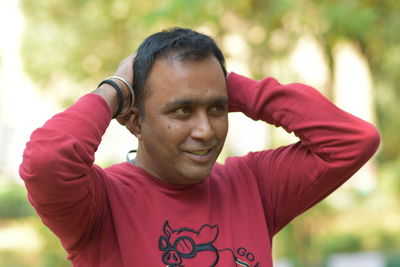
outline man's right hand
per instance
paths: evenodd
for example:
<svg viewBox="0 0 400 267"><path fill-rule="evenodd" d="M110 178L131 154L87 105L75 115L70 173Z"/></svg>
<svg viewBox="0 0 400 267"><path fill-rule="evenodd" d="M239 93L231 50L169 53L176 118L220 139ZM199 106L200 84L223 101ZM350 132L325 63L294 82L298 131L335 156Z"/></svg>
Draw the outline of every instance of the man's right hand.
<svg viewBox="0 0 400 267"><path fill-rule="evenodd" d="M130 107L132 106L131 103L135 99L133 98L130 90L125 83L117 79L112 80L117 83L121 89L123 94L124 102L122 110L120 115L116 119L121 125L125 125L127 120L131 113ZM115 89L111 85L107 84L103 84L91 93L97 94L104 98L108 105L112 114L116 112L118 108L118 97ZM114 75L125 79L132 87L133 83L133 62L136 54L133 54L121 61L119 66Z"/></svg>
<svg viewBox="0 0 400 267"><path fill-rule="evenodd" d="M119 66L114 75L120 77L124 79L132 86L133 86L133 81L134 77L133 70L133 64L136 54L136 52L128 57L121 61L120 65ZM116 119L121 125L125 125L131 113L130 107L132 106L131 101L135 101L135 97L132 97L131 92L126 86L125 84L121 85L124 87L123 92L124 97L125 101L124 102L124 106L121 113Z"/></svg>

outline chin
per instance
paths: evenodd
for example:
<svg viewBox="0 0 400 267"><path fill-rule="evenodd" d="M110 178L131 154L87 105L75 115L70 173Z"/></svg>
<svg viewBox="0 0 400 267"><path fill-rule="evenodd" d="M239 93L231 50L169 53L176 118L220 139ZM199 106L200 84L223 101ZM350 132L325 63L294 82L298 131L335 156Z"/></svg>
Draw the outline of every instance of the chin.
<svg viewBox="0 0 400 267"><path fill-rule="evenodd" d="M211 171L211 170L213 168L205 170L197 171L186 172L184 175L182 175L187 183L196 183L200 182L205 179L210 175Z"/></svg>

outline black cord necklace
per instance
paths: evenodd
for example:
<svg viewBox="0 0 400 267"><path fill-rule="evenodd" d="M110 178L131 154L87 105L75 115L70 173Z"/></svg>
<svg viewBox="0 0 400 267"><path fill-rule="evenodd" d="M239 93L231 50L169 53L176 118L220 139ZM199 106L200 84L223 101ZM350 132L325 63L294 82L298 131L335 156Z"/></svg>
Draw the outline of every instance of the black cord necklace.
<svg viewBox="0 0 400 267"><path fill-rule="evenodd" d="M126 156L126 158L127 162L133 165L136 165L135 162L134 158L131 159L130 156L130 154L137 153L137 149L135 149L128 151L128 152Z"/></svg>

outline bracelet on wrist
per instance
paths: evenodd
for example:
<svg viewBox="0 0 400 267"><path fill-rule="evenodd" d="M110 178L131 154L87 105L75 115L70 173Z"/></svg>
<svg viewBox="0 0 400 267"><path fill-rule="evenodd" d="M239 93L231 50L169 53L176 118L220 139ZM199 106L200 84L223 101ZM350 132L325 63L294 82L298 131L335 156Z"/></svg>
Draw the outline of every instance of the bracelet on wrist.
<svg viewBox="0 0 400 267"><path fill-rule="evenodd" d="M118 98L118 106L117 110L113 116L113 118L115 118L119 116L123 108L124 101L124 97L123 96L122 91L118 84L110 79L105 79L107 80L103 80L98 86L99 87L103 84L108 84L110 85L116 90Z"/></svg>
<svg viewBox="0 0 400 267"><path fill-rule="evenodd" d="M132 109L134 104L135 98L135 96L133 88L124 78L123 78L115 75L107 78L106 79L106 80L111 79L116 79L122 81L129 89L131 93L131 101L129 109L130 110Z"/></svg>

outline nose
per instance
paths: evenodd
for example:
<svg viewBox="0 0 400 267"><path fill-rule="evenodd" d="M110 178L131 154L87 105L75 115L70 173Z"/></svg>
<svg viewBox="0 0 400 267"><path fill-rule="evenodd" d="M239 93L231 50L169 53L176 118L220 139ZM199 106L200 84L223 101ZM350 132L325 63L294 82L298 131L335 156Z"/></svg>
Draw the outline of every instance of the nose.
<svg viewBox="0 0 400 267"><path fill-rule="evenodd" d="M172 250L170 251L169 251L164 254L164 258L163 262L169 265L173 265L180 264L182 261L180 257L176 251Z"/></svg>
<svg viewBox="0 0 400 267"><path fill-rule="evenodd" d="M195 118L194 122L192 123L194 124L191 133L191 137L199 140L206 141L214 137L214 131L207 113L205 112L199 112Z"/></svg>

